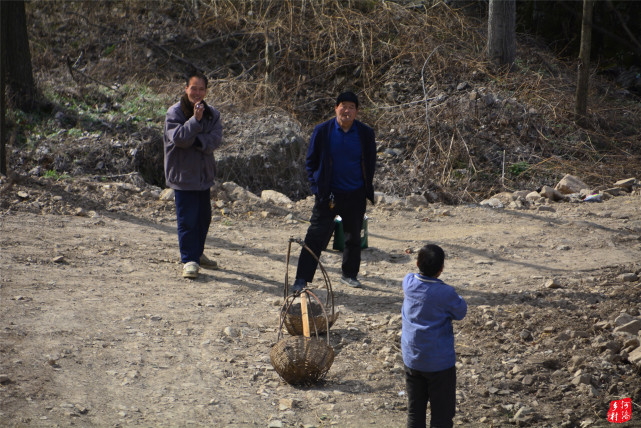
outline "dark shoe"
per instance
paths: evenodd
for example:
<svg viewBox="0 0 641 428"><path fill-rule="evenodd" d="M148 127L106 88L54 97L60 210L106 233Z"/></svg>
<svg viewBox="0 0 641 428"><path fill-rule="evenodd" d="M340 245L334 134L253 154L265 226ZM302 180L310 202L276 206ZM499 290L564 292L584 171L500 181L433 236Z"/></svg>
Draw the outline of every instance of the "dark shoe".
<svg viewBox="0 0 641 428"><path fill-rule="evenodd" d="M200 263L199 263L201 267L213 270L217 270L219 269L218 264L215 260L209 259L204 253L200 258Z"/></svg>
<svg viewBox="0 0 641 428"><path fill-rule="evenodd" d="M348 286L355 288L361 288L362 284L355 278L351 278L344 276L342 276L340 282Z"/></svg>
<svg viewBox="0 0 641 428"><path fill-rule="evenodd" d="M294 294L299 292L301 291L307 286L307 282L303 279L296 279L294 283L291 287L290 290L290 294Z"/></svg>

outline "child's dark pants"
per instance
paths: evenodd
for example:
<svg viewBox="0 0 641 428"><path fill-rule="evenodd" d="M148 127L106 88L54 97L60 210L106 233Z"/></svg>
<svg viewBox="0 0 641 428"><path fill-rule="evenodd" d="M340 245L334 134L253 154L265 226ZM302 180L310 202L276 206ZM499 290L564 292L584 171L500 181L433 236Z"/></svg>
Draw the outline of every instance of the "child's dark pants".
<svg viewBox="0 0 641 428"><path fill-rule="evenodd" d="M431 412L430 427L449 428L453 427L453 418L455 413L456 397L456 370L455 366L445 370L434 372L424 372L411 369L405 366L406 384L408 399L408 413L407 428L426 428L426 413L428 400L430 402Z"/></svg>

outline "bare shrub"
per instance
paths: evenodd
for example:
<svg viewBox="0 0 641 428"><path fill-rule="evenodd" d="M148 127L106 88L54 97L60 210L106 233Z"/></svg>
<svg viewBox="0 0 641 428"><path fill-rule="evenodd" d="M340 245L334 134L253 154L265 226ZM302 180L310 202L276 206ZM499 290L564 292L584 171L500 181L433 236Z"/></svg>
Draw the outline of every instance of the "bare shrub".
<svg viewBox="0 0 641 428"><path fill-rule="evenodd" d="M549 184L567 172L578 174L591 185L641 173L638 118L641 106L598 75L591 76L594 90L590 100L590 127L584 130L573 123L574 68L545 52L529 36L519 34L516 71L498 70L485 61L485 23L452 9L442 2L412 2L277 0L176 0L164 2L37 3L30 13L41 15L42 22L65 21L65 31L52 31L57 25L35 27L42 41L49 36L57 45L35 44L34 64L43 67L36 72L59 79L64 73L51 66L57 54L69 55L89 74L104 81L155 81L160 91L168 91L188 67L202 69L211 79L211 95L217 105L245 110L277 105L301 123L304 132L309 133L313 125L332 116L335 96L346 88L356 91L362 99L361 118L376 128L379 147L378 189L403 196L438 189L451 200L475 200L493 192Z"/></svg>

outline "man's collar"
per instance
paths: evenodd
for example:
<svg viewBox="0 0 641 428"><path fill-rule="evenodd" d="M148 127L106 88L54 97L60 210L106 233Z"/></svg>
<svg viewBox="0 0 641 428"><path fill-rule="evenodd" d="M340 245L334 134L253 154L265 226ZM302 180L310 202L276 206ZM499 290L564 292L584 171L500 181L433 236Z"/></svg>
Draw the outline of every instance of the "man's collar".
<svg viewBox="0 0 641 428"><path fill-rule="evenodd" d="M333 120L334 128L335 129L340 129L342 132L342 129L336 117L335 116ZM357 120L355 119L352 124L352 125L348 131L346 132L350 132L353 130L357 130Z"/></svg>

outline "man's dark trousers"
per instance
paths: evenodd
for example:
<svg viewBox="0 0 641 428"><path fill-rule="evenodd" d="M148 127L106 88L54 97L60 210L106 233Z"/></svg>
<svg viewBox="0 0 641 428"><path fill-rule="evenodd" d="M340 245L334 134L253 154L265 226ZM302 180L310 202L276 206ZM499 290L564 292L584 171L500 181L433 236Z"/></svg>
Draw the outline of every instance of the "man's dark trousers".
<svg viewBox="0 0 641 428"><path fill-rule="evenodd" d="M205 247L205 243L212 217L212 213L210 195L210 189L200 191L187 191L175 190L175 199L177 218L177 226L181 259L182 264L192 261L198 263Z"/></svg>
<svg viewBox="0 0 641 428"><path fill-rule="evenodd" d="M318 258L328 244L335 226L334 219L336 215L341 216L345 241L343 253L342 272L344 276L355 279L359 272L361 257L361 232L366 206L365 190L362 188L353 192L347 193L340 193L334 192L334 208L330 209L329 200L320 201L317 196L313 209L309 227L305 239L305 243L314 253ZM304 279L308 282L312 282L318 263L316 259L311 255L307 249L303 248L299 259L296 277Z"/></svg>

